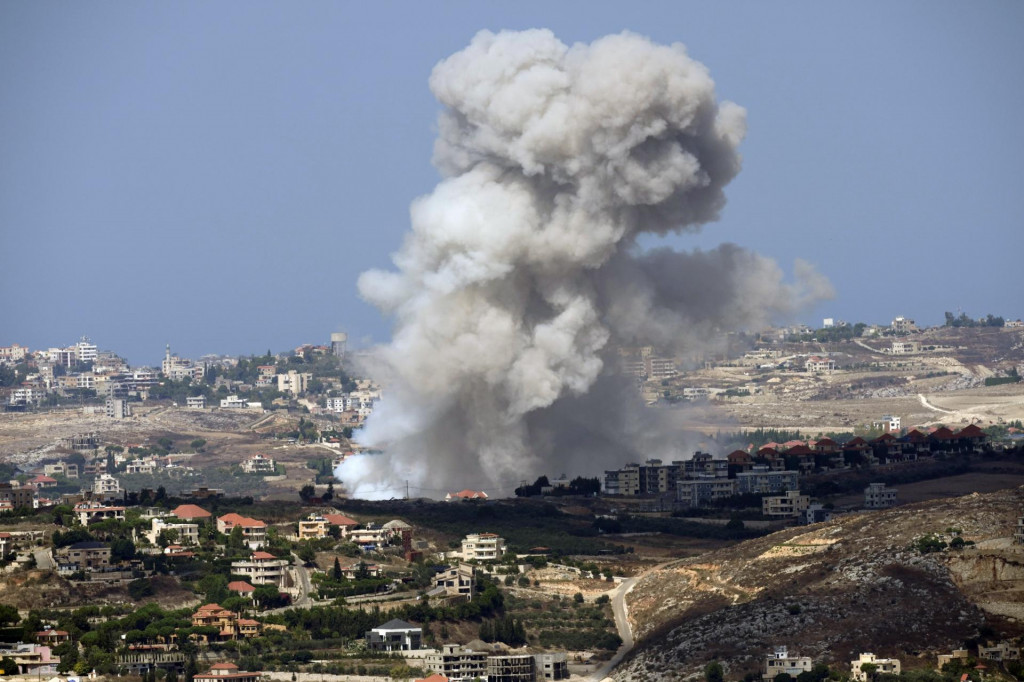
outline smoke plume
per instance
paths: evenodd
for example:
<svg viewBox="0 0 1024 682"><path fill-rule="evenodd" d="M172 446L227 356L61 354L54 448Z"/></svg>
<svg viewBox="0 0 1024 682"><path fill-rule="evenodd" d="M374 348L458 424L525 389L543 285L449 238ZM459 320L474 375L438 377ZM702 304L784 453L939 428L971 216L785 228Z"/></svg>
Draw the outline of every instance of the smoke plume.
<svg viewBox="0 0 1024 682"><path fill-rule="evenodd" d="M727 331L757 328L828 292L829 284L806 264L797 264L798 284L784 284L777 264L731 244L707 252L639 251L637 236L685 231L717 219L725 201L723 189L741 169L737 148L745 133L745 110L730 102L718 102L706 67L687 56L683 45L662 46L629 32L567 47L545 29L521 32L478 33L467 48L436 65L429 85L442 106L433 161L444 177L434 191L411 204L411 231L394 259L397 272L368 271L359 278L360 294L396 320L391 343L376 350L371 371L385 383L385 396L360 440L384 448L384 456L351 458L337 475L359 496L398 497L410 480L414 496L438 497L467 487L507 496L518 483L541 474L593 474L637 455L657 456L665 445L666 415L640 407L627 381L615 372L618 346L651 345L677 353L710 347Z"/></svg>

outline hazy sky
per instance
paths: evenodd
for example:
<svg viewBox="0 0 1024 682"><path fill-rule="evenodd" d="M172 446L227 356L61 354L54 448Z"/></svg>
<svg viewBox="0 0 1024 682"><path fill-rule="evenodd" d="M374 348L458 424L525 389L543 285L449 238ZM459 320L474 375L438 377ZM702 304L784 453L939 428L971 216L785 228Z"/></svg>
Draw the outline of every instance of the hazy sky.
<svg viewBox="0 0 1024 682"><path fill-rule="evenodd" d="M430 164L438 107L426 84L435 63L466 45L477 31L547 27L567 44L629 29L662 43L680 42L712 72L720 98L735 101L749 111L743 170L726 190L729 200L721 221L667 242L678 248L708 248L728 240L776 259L789 272L796 257L811 262L833 282L838 295L799 319L816 327L824 316L883 324L902 314L928 324L940 323L945 310L1022 317L1024 304L1020 261L1024 244L1024 134L1019 119L1024 107L1024 2L725 3L647 2L246 2L8 2L0 4L0 345L19 343L35 348L71 344L84 334L137 364L158 362L165 344L187 358L206 353L251 354L328 341L331 331L345 330L355 342L388 339L390 322L357 296L355 278L368 267L387 267L408 226L408 205L440 178Z"/></svg>

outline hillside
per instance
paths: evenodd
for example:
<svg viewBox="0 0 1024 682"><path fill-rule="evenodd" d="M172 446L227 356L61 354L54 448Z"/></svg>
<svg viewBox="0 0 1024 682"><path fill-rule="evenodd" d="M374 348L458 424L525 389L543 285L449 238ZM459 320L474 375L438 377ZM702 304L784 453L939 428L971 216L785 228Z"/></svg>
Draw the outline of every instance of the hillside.
<svg viewBox="0 0 1024 682"><path fill-rule="evenodd" d="M629 620L640 644L633 656L616 671L617 680L668 680L699 673L702 666L715 658L723 663L729 680L756 669L775 644L828 663L848 661L861 651L900 657L907 668L934 664L934 653L948 650L983 631L1016 636L1018 618L1024 618L1024 552L1010 541L1024 502L1024 488L907 505L890 510L844 516L827 523L790 529L680 562L646 575L628 595ZM960 529L963 538L978 543L973 547L924 555L912 545L923 536L933 532L948 541L954 537L950 529Z"/></svg>

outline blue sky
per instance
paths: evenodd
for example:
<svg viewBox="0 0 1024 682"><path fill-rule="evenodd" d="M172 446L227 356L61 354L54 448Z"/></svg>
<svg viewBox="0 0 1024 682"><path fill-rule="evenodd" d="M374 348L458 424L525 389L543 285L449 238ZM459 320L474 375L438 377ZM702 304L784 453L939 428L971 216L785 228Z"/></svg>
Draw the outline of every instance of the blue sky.
<svg viewBox="0 0 1024 682"><path fill-rule="evenodd" d="M326 343L332 331L346 330L356 342L386 341L390 323L357 296L355 278L369 267L387 267L408 226L408 205L440 178L430 164L437 107L426 82L436 62L463 48L477 31L547 27L567 44L629 29L663 43L680 42L711 71L720 96L747 108L749 133L741 147L745 168L727 189L729 202L720 221L695 234L664 240L675 248L708 248L728 240L776 259L788 271L796 257L812 262L836 286L837 298L806 313L800 321L817 325L823 317L881 323L903 314L932 325L948 310L1022 317L1020 262L1024 242L1024 137L1018 117L1024 108L1023 2L780 3L594 2L421 3L376 2L0 3L0 345L69 345L84 334L137 364L157 362L168 342L179 355L275 353L307 342Z"/></svg>

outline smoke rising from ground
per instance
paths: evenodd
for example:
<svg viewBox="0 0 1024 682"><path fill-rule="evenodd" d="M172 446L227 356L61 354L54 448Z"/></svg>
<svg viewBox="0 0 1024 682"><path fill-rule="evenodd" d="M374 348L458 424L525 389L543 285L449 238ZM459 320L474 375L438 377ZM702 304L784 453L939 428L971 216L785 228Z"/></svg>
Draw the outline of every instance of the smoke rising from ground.
<svg viewBox="0 0 1024 682"><path fill-rule="evenodd" d="M444 180L410 207L412 229L394 260L396 272L368 271L359 279L360 294L395 319L393 340L375 352L370 372L385 383L386 397L365 428L363 443L385 447L385 456L353 458L337 474L359 496L397 497L411 480L412 495L434 497L467 487L506 495L521 481L541 474L594 473L637 455L658 456L667 446L666 415L640 407L626 380L616 374L614 355L619 345L652 345L672 351L698 351L712 346L726 331L759 328L830 292L830 285L807 264L797 264L798 283L784 284L777 264L732 244L706 252L638 251L637 235L686 231L716 219L725 202L723 189L741 169L737 148L745 133L745 110L729 102L718 102L706 67L688 57L682 45L662 46L628 32L568 47L544 29L519 32L479 33L466 48L435 66L429 87L443 106L433 160Z"/></svg>

